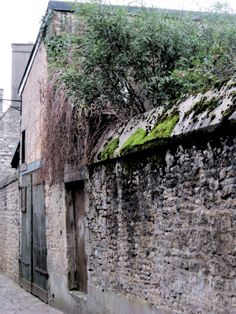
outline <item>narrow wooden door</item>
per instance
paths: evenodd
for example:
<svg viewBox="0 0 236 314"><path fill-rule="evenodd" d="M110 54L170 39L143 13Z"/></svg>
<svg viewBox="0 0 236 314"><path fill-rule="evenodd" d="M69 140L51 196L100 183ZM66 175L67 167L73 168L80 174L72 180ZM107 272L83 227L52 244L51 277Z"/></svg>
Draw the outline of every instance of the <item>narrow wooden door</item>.
<svg viewBox="0 0 236 314"><path fill-rule="evenodd" d="M45 187L41 184L31 186L32 188L33 212L32 231L32 264L32 293L37 296L44 301L47 302L47 280L48 276L47 271L47 264L46 241L45 218L44 188Z"/></svg>
<svg viewBox="0 0 236 314"><path fill-rule="evenodd" d="M84 185L82 182L76 186L74 190L74 207L76 227L76 242L77 264L77 272L78 276L77 280L78 284L78 290L82 292L87 293L87 261L85 249L85 200L84 189Z"/></svg>
<svg viewBox="0 0 236 314"><path fill-rule="evenodd" d="M67 224L67 231L68 263L68 288L71 290L77 290L87 294L87 258L85 244L85 204L84 181L77 181L66 185L66 192L67 214L66 218Z"/></svg>
<svg viewBox="0 0 236 314"><path fill-rule="evenodd" d="M20 269L20 285L26 290L37 296L46 303L47 301L47 267L46 258L47 258L46 247L45 212L44 193L44 188L43 184L32 184L32 175L27 175L22 178L21 191L21 203L22 219L21 242Z"/></svg>
<svg viewBox="0 0 236 314"><path fill-rule="evenodd" d="M19 271L20 275L20 284L26 291L31 292L32 272L32 247L31 249L32 243L32 206L31 183L31 176L29 175L22 178L21 189L20 188L21 210L22 217L21 222L21 249L19 263L20 261L20 267Z"/></svg>

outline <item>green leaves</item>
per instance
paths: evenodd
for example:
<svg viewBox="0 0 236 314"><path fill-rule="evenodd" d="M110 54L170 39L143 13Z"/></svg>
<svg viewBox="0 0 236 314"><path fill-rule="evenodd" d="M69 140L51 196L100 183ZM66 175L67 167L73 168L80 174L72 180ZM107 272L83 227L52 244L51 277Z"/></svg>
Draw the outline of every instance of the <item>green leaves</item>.
<svg viewBox="0 0 236 314"><path fill-rule="evenodd" d="M57 79L58 86L65 86L71 102L77 105L98 106L107 110L108 105L117 116L126 112L131 114L138 113L159 105L170 106L179 98L185 95L209 89L214 86L215 81L220 81L231 76L235 70L236 36L236 20L229 15L202 15L197 21L191 16L173 15L169 16L153 10L140 10L133 15L123 8L119 9L111 6L80 4L77 18L78 30L73 33L63 33L59 35L46 37L46 44L51 72Z"/></svg>

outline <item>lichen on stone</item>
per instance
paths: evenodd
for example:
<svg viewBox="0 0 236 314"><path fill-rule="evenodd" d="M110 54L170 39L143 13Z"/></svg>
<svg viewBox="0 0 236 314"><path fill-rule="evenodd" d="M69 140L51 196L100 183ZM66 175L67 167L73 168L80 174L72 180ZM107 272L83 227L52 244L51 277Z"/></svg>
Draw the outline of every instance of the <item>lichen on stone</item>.
<svg viewBox="0 0 236 314"><path fill-rule="evenodd" d="M113 157L114 152L117 148L119 145L119 138L114 138L116 139L111 139L105 146L103 150L102 150L100 154L100 158L101 160L105 160Z"/></svg>

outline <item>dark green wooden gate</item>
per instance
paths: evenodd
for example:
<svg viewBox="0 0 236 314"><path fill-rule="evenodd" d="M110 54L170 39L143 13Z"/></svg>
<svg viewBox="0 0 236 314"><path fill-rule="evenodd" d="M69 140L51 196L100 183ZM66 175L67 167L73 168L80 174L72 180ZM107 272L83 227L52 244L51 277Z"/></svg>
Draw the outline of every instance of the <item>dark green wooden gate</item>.
<svg viewBox="0 0 236 314"><path fill-rule="evenodd" d="M36 174L30 174L22 177L21 184L21 206L22 218L21 241L20 270L20 285L28 291L37 296L45 302L47 302L47 280L48 276L46 258L47 260L46 245L45 214L44 189L44 185L38 179L38 175Z"/></svg>

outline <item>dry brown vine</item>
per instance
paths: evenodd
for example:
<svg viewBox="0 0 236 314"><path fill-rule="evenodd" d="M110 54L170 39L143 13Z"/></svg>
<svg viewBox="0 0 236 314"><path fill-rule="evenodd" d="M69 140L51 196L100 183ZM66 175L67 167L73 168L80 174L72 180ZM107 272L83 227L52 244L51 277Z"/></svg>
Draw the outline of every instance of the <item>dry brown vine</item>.
<svg viewBox="0 0 236 314"><path fill-rule="evenodd" d="M65 166L69 164L75 166L80 167L92 162L93 158L96 153L99 146L99 141L105 133L119 123L125 120L136 112L134 109L128 111L116 110L111 104L107 103L106 108L98 109L98 107L93 105L88 108L73 107L66 96L66 92L63 88L55 89L56 84L55 80L51 80L41 88L42 120L42 140L41 138L42 157L44 168L43 174L50 184L63 180L64 176Z"/></svg>

